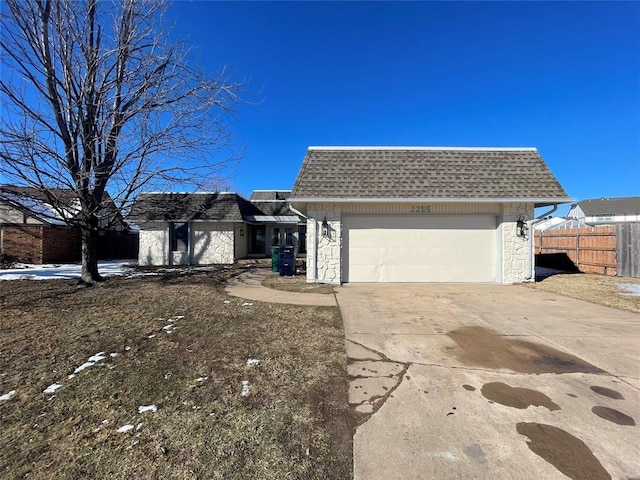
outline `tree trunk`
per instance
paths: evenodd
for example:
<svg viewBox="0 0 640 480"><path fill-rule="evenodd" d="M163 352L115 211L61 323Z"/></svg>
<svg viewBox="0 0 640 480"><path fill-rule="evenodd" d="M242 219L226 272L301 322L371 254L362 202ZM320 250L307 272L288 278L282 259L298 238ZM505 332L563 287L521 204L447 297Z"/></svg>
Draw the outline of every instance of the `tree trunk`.
<svg viewBox="0 0 640 480"><path fill-rule="evenodd" d="M82 267L81 280L87 284L92 284L105 280L100 275L98 271L98 219L96 215L90 215L82 225L81 229L82 243Z"/></svg>

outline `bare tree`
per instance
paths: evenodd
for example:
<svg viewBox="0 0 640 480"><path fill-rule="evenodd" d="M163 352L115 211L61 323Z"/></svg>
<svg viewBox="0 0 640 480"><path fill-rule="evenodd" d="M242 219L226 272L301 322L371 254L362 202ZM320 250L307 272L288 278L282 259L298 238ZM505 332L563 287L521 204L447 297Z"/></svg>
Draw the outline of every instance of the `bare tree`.
<svg viewBox="0 0 640 480"><path fill-rule="evenodd" d="M228 127L244 85L235 81L224 69L210 79L188 64L188 49L168 36L170 31L163 22L167 6L164 2L145 0L3 0L0 24L0 50L3 65L0 89L3 110L0 122L0 171L4 178L23 185L37 188L62 216L81 228L82 236L82 280L90 284L100 280L97 264L98 217L101 207L109 196L123 209L141 189L165 188L168 184L196 190L199 185L212 185L237 157L226 155L221 161L213 158L232 145ZM70 188L77 199L73 209L55 193Z"/></svg>

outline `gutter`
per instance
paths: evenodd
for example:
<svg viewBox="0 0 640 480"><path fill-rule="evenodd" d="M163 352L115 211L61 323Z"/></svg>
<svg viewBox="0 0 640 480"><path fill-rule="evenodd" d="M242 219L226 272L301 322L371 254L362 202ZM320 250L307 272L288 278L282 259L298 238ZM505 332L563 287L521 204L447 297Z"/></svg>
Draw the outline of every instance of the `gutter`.
<svg viewBox="0 0 640 480"><path fill-rule="evenodd" d="M528 230L529 232L528 243L527 266L527 270L525 279L529 281L535 276L533 245L534 247L533 241L535 233L533 227L544 220L547 216L554 213L558 208L558 204L554 204L552 209L535 218L531 220L527 221Z"/></svg>
<svg viewBox="0 0 640 480"><path fill-rule="evenodd" d="M291 202L304 203L483 203L487 204L500 203L532 203L537 207L542 207L550 205L569 203L575 201L575 199L563 197L506 197L502 198L498 197L369 197L294 197L287 200Z"/></svg>
<svg viewBox="0 0 640 480"><path fill-rule="evenodd" d="M318 254L317 256L318 241L317 234L314 230L314 259L313 282L318 284L317 273L317 260ZM304 218L309 222L310 220L314 222L315 226L315 219L308 217L298 210L294 208L292 204L289 204L289 209L294 213Z"/></svg>

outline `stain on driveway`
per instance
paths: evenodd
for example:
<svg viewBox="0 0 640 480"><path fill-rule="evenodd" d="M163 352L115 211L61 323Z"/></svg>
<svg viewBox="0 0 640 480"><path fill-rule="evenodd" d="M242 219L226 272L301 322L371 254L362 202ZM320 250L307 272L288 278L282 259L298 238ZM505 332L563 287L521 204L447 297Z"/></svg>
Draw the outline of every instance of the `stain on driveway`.
<svg viewBox="0 0 640 480"><path fill-rule="evenodd" d="M353 384L352 409L359 419L354 439L354 471L356 480L434 478L542 478L553 479L580 478L582 465L591 465L589 478L634 478L640 474L640 460L635 449L639 432L631 422L640 415L640 357L636 347L640 340L640 315L623 312L517 286L475 285L359 284L337 288L337 297L344 319ZM551 446L549 452L539 445L546 441Z"/></svg>

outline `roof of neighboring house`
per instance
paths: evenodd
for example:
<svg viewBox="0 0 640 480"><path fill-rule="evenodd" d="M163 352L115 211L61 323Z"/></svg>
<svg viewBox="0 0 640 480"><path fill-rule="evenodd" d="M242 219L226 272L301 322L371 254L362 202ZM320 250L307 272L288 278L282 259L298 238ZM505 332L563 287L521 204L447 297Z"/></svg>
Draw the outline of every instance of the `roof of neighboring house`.
<svg viewBox="0 0 640 480"><path fill-rule="evenodd" d="M52 225L67 225L65 218L51 205L49 197L41 190L30 187L21 187L10 185L2 185L0 188L0 199L15 208L45 223ZM72 190L64 189L50 189L50 194L62 204L68 213L67 218L71 218L78 212L78 202L77 198Z"/></svg>
<svg viewBox="0 0 640 480"><path fill-rule="evenodd" d="M624 214L640 214L640 197L620 197L618 198L611 198L589 199L580 201L575 205L578 205L585 215L590 216L601 214L621 215Z"/></svg>
<svg viewBox="0 0 640 480"><path fill-rule="evenodd" d="M260 211L248 201L235 193L199 193L141 193L136 199L133 205L130 216L135 222L156 221L192 221L196 220L207 221L242 221L245 216L252 215L261 215Z"/></svg>
<svg viewBox="0 0 640 480"><path fill-rule="evenodd" d="M287 199L291 194L291 190L254 190L251 195L249 200L253 202L254 201L283 201Z"/></svg>
<svg viewBox="0 0 640 480"><path fill-rule="evenodd" d="M309 147L291 194L290 201L306 201L318 199L350 200L375 199L385 200L394 199L462 200L503 199L532 201L541 206L553 203L567 203L571 200L535 148L473 148L451 147Z"/></svg>

